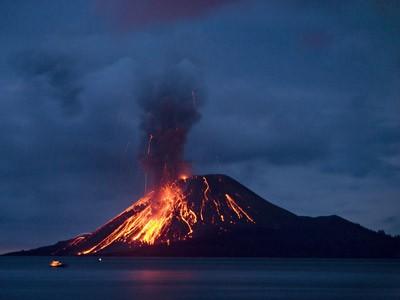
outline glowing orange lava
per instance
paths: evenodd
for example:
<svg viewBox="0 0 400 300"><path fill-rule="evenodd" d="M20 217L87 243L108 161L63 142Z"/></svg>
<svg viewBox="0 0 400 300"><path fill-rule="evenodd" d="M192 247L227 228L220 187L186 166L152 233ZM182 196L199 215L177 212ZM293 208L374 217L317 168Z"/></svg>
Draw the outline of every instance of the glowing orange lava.
<svg viewBox="0 0 400 300"><path fill-rule="evenodd" d="M240 220L244 215L250 222L255 223L255 221L242 209L230 195L226 194L225 195L225 196L228 201L228 203L229 205L236 214Z"/></svg>
<svg viewBox="0 0 400 300"><path fill-rule="evenodd" d="M247 222L255 223L254 219L228 194L223 197L219 198L211 192L210 185L206 177L202 177L204 187L200 194L201 199L195 200L190 202L188 196L184 194L182 184L175 182L164 185L156 191L151 191L105 225L97 230L94 234L105 228L111 227L113 230L99 241L78 253L80 255L95 254L113 244L123 243L138 246L160 243L168 245L173 241L190 239L198 226L203 226L208 222L215 225L218 218L220 223L234 223L242 219ZM87 236L81 236L71 241L71 244L77 244L85 240ZM188 178L182 178L186 182ZM207 222L205 214L207 210ZM199 218L202 222L199 224Z"/></svg>
<svg viewBox="0 0 400 300"><path fill-rule="evenodd" d="M197 221L197 215L188 207L188 203L185 200L181 190L176 184L169 184L162 187L157 193L152 191L128 208L118 216L109 222L109 223L127 211L134 210L141 206L145 206L142 210L128 218L107 237L91 248L81 252L81 254L90 254L95 253L105 248L115 242L121 242L145 244L153 245L158 238L162 235L163 231L171 222L176 211L179 215L181 220L187 227L187 232L181 239L189 238L193 231L192 227ZM160 241L168 244L168 240Z"/></svg>

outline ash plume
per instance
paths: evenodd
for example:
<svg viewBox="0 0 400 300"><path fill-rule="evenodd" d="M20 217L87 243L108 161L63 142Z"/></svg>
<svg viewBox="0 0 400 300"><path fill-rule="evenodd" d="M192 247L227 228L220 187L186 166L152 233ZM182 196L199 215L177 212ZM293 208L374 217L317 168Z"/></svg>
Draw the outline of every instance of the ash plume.
<svg viewBox="0 0 400 300"><path fill-rule="evenodd" d="M184 149L187 139L188 134L195 123L199 121L201 116L199 110L204 97L200 82L193 69L193 66L189 62L184 62L169 69L160 76L147 81L143 84L137 100L142 111L141 120L141 128L144 133L140 151L141 154L140 159L145 171L146 186L158 186L169 181L176 179L183 173L187 173L190 169L189 163L184 160Z"/></svg>

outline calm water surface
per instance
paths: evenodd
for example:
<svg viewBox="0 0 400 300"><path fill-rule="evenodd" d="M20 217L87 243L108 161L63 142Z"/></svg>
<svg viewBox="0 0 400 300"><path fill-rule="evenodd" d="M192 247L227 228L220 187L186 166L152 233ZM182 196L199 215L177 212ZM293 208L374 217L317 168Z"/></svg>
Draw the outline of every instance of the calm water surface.
<svg viewBox="0 0 400 300"><path fill-rule="evenodd" d="M94 257L71 257L62 259L69 267L52 270L48 265L51 257L0 257L0 300L27 299L54 299L58 300L69 299L110 299L114 300L125 299L144 299L148 300L169 299L300 299L308 300L317 299L369 299L400 300L400 260L324 260L302 259L198 259L130 258L105 258L100 262Z"/></svg>

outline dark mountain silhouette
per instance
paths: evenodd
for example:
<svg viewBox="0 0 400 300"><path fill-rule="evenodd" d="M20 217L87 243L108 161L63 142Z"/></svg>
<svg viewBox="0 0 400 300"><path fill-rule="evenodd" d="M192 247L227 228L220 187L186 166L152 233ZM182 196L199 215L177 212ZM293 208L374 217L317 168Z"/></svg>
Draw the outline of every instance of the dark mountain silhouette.
<svg viewBox="0 0 400 300"><path fill-rule="evenodd" d="M263 199L230 177L223 175L194 176L171 184L171 188L158 192L149 193L106 224L90 234L86 234L48 246L26 251L12 253L8 255L114 255L137 256L257 256L280 257L332 257L355 258L387 258L400 257L400 239L381 233L370 230L337 216L311 217L298 216Z"/></svg>

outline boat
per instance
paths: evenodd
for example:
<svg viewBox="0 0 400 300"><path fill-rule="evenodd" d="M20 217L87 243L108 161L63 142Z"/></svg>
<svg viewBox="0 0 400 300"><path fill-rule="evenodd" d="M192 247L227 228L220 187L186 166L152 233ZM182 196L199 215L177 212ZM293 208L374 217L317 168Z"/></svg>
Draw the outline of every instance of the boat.
<svg viewBox="0 0 400 300"><path fill-rule="evenodd" d="M61 267L65 267L65 264L58 260L52 260L49 265L49 266L54 268Z"/></svg>

